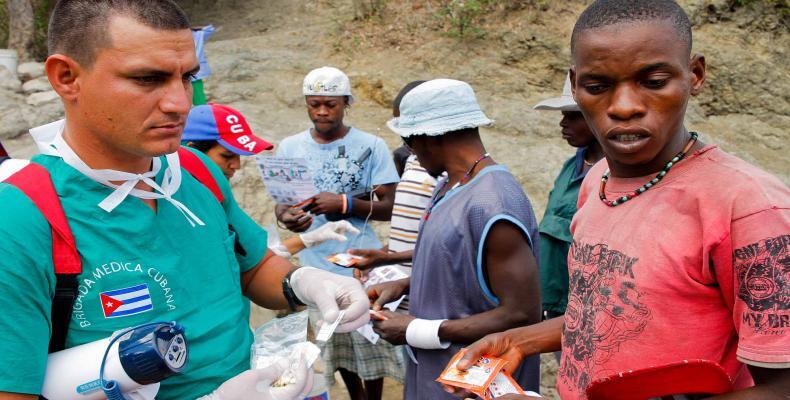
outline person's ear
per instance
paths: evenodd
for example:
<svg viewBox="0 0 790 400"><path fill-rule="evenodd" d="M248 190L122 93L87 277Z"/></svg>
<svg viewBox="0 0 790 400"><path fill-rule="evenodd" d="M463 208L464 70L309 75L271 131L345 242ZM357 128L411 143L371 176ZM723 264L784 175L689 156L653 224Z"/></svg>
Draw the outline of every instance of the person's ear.
<svg viewBox="0 0 790 400"><path fill-rule="evenodd" d="M690 67L691 77L690 75L691 83L691 90L690 92L692 96L698 95L701 91L706 79L706 62L704 56L699 54L695 54L691 60Z"/></svg>
<svg viewBox="0 0 790 400"><path fill-rule="evenodd" d="M55 54L48 57L45 63L45 72L52 87L64 101L74 101L79 94L80 90L80 82L79 80L80 74L84 73L84 70L77 61L70 57L60 54Z"/></svg>

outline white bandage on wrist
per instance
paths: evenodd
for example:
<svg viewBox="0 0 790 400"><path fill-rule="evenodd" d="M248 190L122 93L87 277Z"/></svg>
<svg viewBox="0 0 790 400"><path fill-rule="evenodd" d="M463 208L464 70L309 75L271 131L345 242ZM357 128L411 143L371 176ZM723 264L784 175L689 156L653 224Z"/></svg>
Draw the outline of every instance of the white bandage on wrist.
<svg viewBox="0 0 790 400"><path fill-rule="evenodd" d="M407 325L406 336L406 341L410 346L422 349L445 349L450 346L450 342L442 342L439 337L439 330L440 326L445 320L437 320L415 319Z"/></svg>

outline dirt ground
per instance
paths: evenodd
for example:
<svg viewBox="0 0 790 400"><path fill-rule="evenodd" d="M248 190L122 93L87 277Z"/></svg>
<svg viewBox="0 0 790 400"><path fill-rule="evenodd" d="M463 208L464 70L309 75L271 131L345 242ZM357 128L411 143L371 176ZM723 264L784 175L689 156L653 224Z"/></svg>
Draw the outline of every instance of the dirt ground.
<svg viewBox="0 0 790 400"><path fill-rule="evenodd" d="M384 125L390 116L389 103L401 86L411 80L450 77L471 82L486 113L497 122L495 128L482 130L485 144L497 162L507 165L521 183L533 203L537 215L541 218L552 182L562 164L575 151L559 138L558 114L531 110L539 99L558 95L569 63L568 38L573 22L586 2L578 0L557 2L521 1L522 8L497 10L478 22L486 36L464 41L443 34L434 17L440 1L388 1L380 16L354 21L351 0L181 0L196 25L212 23L219 29L206 48L214 74L205 82L209 99L242 110L257 133L275 143L310 126L300 91L303 76L311 69L329 64L345 70L351 77L357 99L346 120L357 128L381 136L393 150L400 142ZM702 133L703 140L720 146L790 182L790 168L787 161L790 130L790 77L787 62L790 45L786 15L773 16L770 10L728 10L720 0L681 0L695 22L695 51L706 53L710 72L705 92L690 104L686 124ZM261 225L274 225L273 204L262 185L253 161L246 159L232 186L240 205ZM552 355L543 356L543 396L554 399L553 385L557 366ZM19 157L31 156L35 150L26 135L6 143L9 150ZM401 388L396 382L387 381L385 399L401 399ZM256 309L253 326L266 319L271 312ZM332 399L345 399L344 390L339 384L332 391ZM376 230L386 238L387 226L379 223Z"/></svg>

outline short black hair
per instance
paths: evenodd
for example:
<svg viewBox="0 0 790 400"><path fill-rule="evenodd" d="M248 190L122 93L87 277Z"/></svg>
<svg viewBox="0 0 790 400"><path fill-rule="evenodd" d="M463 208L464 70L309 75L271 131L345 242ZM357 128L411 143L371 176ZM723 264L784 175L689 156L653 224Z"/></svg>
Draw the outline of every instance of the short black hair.
<svg viewBox="0 0 790 400"><path fill-rule="evenodd" d="M186 144L188 147L193 148L203 153L207 153L210 149L219 144L218 140L202 140L198 141L188 141Z"/></svg>
<svg viewBox="0 0 790 400"><path fill-rule="evenodd" d="M604 27L621 23L627 23L653 21L668 21L672 23L679 39L687 46L689 53L691 52L692 42L691 23L685 11L674 0L596 0L581 13L574 27L571 39L571 51L575 52L575 43L581 33L587 30ZM662 40L670 40L665 38Z"/></svg>
<svg viewBox="0 0 790 400"><path fill-rule="evenodd" d="M130 17L145 25L156 29L169 30L190 29L189 19L182 9L172 0L59 0L53 9L48 28L48 55L57 54L67 55L86 67L90 67L94 61L99 49L111 46L109 31L109 20L114 15L121 15Z"/></svg>
<svg viewBox="0 0 790 400"><path fill-rule="evenodd" d="M403 97L409 92L413 89L421 84L427 82L424 80L417 80L408 83L402 88L393 101L392 108L393 106L393 110L399 110Z"/></svg>
<svg viewBox="0 0 790 400"><path fill-rule="evenodd" d="M398 175L402 177L405 169L405 165L408 159L412 154L411 150L404 145L397 148L393 151L393 160L395 164Z"/></svg>

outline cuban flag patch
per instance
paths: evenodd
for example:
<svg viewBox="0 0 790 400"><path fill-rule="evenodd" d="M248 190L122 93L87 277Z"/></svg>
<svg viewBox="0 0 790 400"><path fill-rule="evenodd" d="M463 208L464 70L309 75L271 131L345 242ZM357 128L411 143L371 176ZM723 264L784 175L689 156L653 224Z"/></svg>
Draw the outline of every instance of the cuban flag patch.
<svg viewBox="0 0 790 400"><path fill-rule="evenodd" d="M100 293L100 297L102 304L102 308L105 318L112 318L128 316L137 314L152 310L153 306L149 290L147 284L143 283L138 285L120 289L102 292Z"/></svg>

